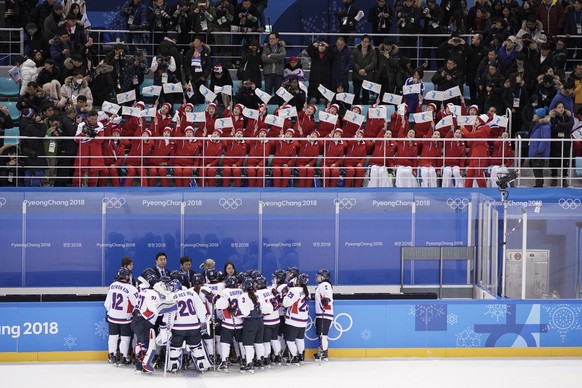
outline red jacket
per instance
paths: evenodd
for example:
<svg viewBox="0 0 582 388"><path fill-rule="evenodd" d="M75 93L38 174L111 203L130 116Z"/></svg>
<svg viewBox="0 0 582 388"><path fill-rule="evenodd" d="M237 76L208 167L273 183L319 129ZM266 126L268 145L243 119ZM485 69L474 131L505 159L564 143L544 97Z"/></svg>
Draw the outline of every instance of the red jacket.
<svg viewBox="0 0 582 388"><path fill-rule="evenodd" d="M416 167L418 166L418 145L415 141L405 140L399 142L397 146L395 162L396 165Z"/></svg>
<svg viewBox="0 0 582 388"><path fill-rule="evenodd" d="M343 156L344 158L346 145L343 141L328 141L326 147L324 155L324 162L323 162L326 167L330 167L334 163L336 167L340 166L343 161Z"/></svg>
<svg viewBox="0 0 582 388"><path fill-rule="evenodd" d="M243 166L244 158L247 153L247 142L243 140L239 141L237 140L228 140L226 146L226 151L224 157L222 161L222 166Z"/></svg>
<svg viewBox="0 0 582 388"><path fill-rule="evenodd" d="M316 140L314 145L310 140L301 140L298 154L296 160L296 166L303 167L309 164L312 168L316 163L320 154L321 144Z"/></svg>
<svg viewBox="0 0 582 388"><path fill-rule="evenodd" d="M272 152L273 146L273 141L267 141L263 142L259 140L256 140L251 142L248 153L247 162L246 161L247 166L265 166L269 157Z"/></svg>
<svg viewBox="0 0 582 388"><path fill-rule="evenodd" d="M347 145L346 156L343 165L347 167L353 167L359 165L364 166L367 154L367 143L364 141L355 141L349 141Z"/></svg>
<svg viewBox="0 0 582 388"><path fill-rule="evenodd" d="M140 118L132 116L127 116L126 120L122 129L121 135L122 137L135 136L141 136L141 134L146 127L146 118L144 117Z"/></svg>
<svg viewBox="0 0 582 388"><path fill-rule="evenodd" d="M117 142L114 140L105 140L102 146L103 158L106 167L112 165L119 166L123 163L125 156L125 142L119 139Z"/></svg>
<svg viewBox="0 0 582 388"><path fill-rule="evenodd" d="M504 141L500 139L493 142L493 149L491 154L490 165L495 165L509 167L513 165L514 161L514 152L511 146L509 139Z"/></svg>
<svg viewBox="0 0 582 388"><path fill-rule="evenodd" d="M311 134L315 130L316 126L316 122L313 116L308 118L303 110L298 113L297 121L294 127L296 137L305 137ZM300 134L299 127L301 127L301 132Z"/></svg>
<svg viewBox="0 0 582 388"><path fill-rule="evenodd" d="M178 140L173 154L172 164L175 166L187 166L198 167L200 164L200 141L194 140L192 137L192 140Z"/></svg>
<svg viewBox="0 0 582 388"><path fill-rule="evenodd" d="M295 157L297 153L297 142L294 140L289 141L285 140L282 140L276 143L275 148L274 156L271 162L271 167L279 167L285 164L291 166Z"/></svg>
<svg viewBox="0 0 582 388"><path fill-rule="evenodd" d="M131 148L125 160L125 164L131 166L144 166L149 164L149 156L151 156L154 146L154 140L148 139L145 142L141 136L131 141Z"/></svg>
<svg viewBox="0 0 582 388"><path fill-rule="evenodd" d="M393 137L401 138L405 138L410 128L410 124L409 122L408 115L402 116L395 112L391 116L390 125L390 129L392 132Z"/></svg>
<svg viewBox="0 0 582 388"><path fill-rule="evenodd" d="M374 148L370 158L369 163L371 165L394 167L394 158L397 148L397 144L390 138L381 138L383 139L378 138L374 143Z"/></svg>
<svg viewBox="0 0 582 388"><path fill-rule="evenodd" d="M175 141L167 138L167 145L165 139L160 139L155 141L153 150L151 158L150 157L148 161L148 165L153 166L158 166L164 163L167 165L172 164L173 160L169 157L174 154L174 150L176 146Z"/></svg>
<svg viewBox="0 0 582 388"><path fill-rule="evenodd" d="M162 115L159 110L156 112L157 124L156 126L156 120L152 119L152 120L148 129L151 131L153 137L157 137L162 135L162 132L164 128L171 125L172 120L172 116L168 114Z"/></svg>
<svg viewBox="0 0 582 388"><path fill-rule="evenodd" d="M442 154L442 147L443 149L442 141L435 141L431 140L431 141L423 143L422 149L419 160L418 165L423 167L427 167L432 166L436 168L441 168L443 163Z"/></svg>
<svg viewBox="0 0 582 388"><path fill-rule="evenodd" d="M224 145L222 141L215 142L214 140L206 139L203 145L203 155L204 161L203 159L204 166L210 165L213 166L217 166L221 158L224 149Z"/></svg>
<svg viewBox="0 0 582 388"><path fill-rule="evenodd" d="M447 141L444 146L445 166L458 166L464 169L466 161L466 145L464 141L455 140L457 141Z"/></svg>
<svg viewBox="0 0 582 388"><path fill-rule="evenodd" d="M464 137L472 139L482 139L479 141L470 141L468 145L470 150L469 153L470 161L469 166L475 167L482 166L482 161L479 160L479 158L489 158L489 146L488 142L484 140L490 138L490 129L488 125L481 125L473 132L471 132L463 126L462 130Z"/></svg>
<svg viewBox="0 0 582 388"><path fill-rule="evenodd" d="M364 129L364 137L366 138L370 138L379 137L381 132L384 127L386 120L382 119L374 119L368 118L366 121ZM382 136L383 138L383 133Z"/></svg>

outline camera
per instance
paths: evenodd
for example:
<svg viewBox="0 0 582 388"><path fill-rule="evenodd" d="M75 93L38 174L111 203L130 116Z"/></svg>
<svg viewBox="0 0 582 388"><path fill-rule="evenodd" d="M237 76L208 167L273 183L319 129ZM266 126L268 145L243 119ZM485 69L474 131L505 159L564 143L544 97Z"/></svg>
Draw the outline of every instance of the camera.
<svg viewBox="0 0 582 388"><path fill-rule="evenodd" d="M97 132L94 128L86 126L84 126L82 132L85 135L89 137L94 138L96 137L98 133Z"/></svg>
<svg viewBox="0 0 582 388"><path fill-rule="evenodd" d="M506 190L509 186L510 183L517 179L519 175L517 171L515 170L510 170L508 173L504 174L500 174L499 173L498 178L496 183L500 190Z"/></svg>

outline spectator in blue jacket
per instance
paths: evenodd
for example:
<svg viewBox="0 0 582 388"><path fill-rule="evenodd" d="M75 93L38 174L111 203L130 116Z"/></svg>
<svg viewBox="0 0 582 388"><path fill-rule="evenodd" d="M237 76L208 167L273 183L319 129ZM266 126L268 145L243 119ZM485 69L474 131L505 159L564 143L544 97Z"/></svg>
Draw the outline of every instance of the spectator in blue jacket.
<svg viewBox="0 0 582 388"><path fill-rule="evenodd" d="M532 122L533 127L530 132L529 155L531 165L535 179L535 188L539 188L543 187L544 181L544 168L546 161L550 155L550 150L551 126L550 121L551 121L546 108L539 108L534 111Z"/></svg>
<svg viewBox="0 0 582 388"><path fill-rule="evenodd" d="M572 113L574 112L574 105L575 85L574 80L570 79L565 82L562 88L558 91L552 100L549 107L550 110L554 109L560 102L564 104L565 109Z"/></svg>
<svg viewBox="0 0 582 388"><path fill-rule="evenodd" d="M336 41L336 45L333 50L334 54L332 65L331 80L331 86L335 88L338 84L342 84L344 91L349 93L349 71L354 67L354 59L351 51L348 47L343 37L338 37Z"/></svg>

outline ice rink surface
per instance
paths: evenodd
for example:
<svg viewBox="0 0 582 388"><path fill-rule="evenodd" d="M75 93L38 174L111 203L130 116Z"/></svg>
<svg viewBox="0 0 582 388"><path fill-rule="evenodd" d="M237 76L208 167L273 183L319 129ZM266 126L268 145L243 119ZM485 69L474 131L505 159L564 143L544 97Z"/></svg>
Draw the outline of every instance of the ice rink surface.
<svg viewBox="0 0 582 388"><path fill-rule="evenodd" d="M164 386L174 388L188 387L205 388L266 388L274 386L282 387L373 388L514 388L578 388L582 387L582 359L535 358L527 359L472 359L390 359L358 360L340 359L322 363L320 367L317 362L310 360L300 367L283 366L256 372L252 374L241 374L236 366L232 366L229 373L209 372L202 375L194 371L183 371L177 374L168 374L164 380L163 373L158 371L151 375L136 374L131 367L114 367L104 362L82 363L18 363L0 364L0 387L15 387L81 388L104 387L109 388L116 387L159 388Z"/></svg>

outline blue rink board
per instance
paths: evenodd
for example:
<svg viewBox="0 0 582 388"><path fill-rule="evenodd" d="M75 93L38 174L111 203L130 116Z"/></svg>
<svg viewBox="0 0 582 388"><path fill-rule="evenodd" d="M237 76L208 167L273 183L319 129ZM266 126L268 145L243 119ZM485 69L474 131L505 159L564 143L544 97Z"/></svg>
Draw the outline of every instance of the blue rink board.
<svg viewBox="0 0 582 388"><path fill-rule="evenodd" d="M335 301L335 318L329 334L330 348L360 349L419 348L525 348L582 347L582 300L504 301L402 301L368 300L346 301ZM102 302L50 302L46 303L0 303L0 352L42 352L105 351L107 347L108 328L104 316L105 311ZM314 324L311 316L306 332L307 348L313 348L317 346ZM313 302L308 309L313 316Z"/></svg>
<svg viewBox="0 0 582 388"><path fill-rule="evenodd" d="M134 274L138 275L146 268L153 266L156 252L167 252L169 269L179 269L179 256L190 255L196 266L208 257L214 258L220 270L229 259L241 270L258 268L268 275L275 269L295 265L313 277L319 268L330 268L335 283L341 285L400 284L400 252L402 246L466 246L469 239L467 226L469 219L476 221L479 201L485 195L496 201L497 190L420 189L414 190L395 189L345 190L315 189L296 190L266 189L258 191L250 189L142 189L108 190L40 189L7 189L0 193L0 216L3 220L0 244L5 259L0 267L0 287L107 286L119 267L121 258L127 254L134 259ZM582 217L582 206L576 210L557 206L564 200L581 199L580 191L573 189L540 190L512 189L509 209L540 202L542 210L532 215L530 232L537 249L553 249L552 256L557 261L575 257L576 221ZM436 263L417 264L412 281L409 269L405 267L405 284L435 284ZM445 284L466 284L466 263L446 263L444 274ZM570 286L572 271L564 271L551 281ZM567 268L569 263L554 262L553 268Z"/></svg>

